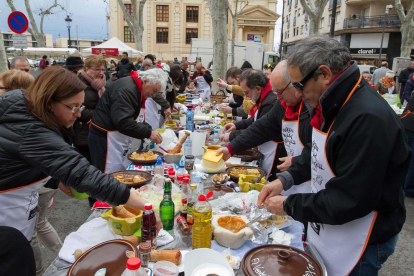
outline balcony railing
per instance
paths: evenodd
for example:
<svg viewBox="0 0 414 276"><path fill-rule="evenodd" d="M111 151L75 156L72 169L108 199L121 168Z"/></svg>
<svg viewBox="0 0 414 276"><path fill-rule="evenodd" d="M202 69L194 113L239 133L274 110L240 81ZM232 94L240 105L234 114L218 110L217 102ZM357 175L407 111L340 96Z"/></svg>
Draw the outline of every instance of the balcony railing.
<svg viewBox="0 0 414 276"><path fill-rule="evenodd" d="M348 18L344 19L343 29L348 28L348 29L353 28L382 28L385 23L385 27L390 28L399 28L401 27L401 23L397 15L384 16L386 15L382 16L362 17L359 18L353 19Z"/></svg>

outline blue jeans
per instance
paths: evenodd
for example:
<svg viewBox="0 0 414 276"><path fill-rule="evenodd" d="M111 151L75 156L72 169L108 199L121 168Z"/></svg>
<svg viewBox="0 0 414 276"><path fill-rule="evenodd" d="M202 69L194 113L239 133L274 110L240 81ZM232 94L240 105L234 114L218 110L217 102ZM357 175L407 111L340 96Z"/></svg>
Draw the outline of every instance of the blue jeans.
<svg viewBox="0 0 414 276"><path fill-rule="evenodd" d="M373 276L378 275L378 271L382 268L382 264L385 263L389 256L393 254L397 243L398 238L398 234L393 237L387 241L381 244L377 244L367 245L367 246L360 260L352 271L348 276Z"/></svg>
<svg viewBox="0 0 414 276"><path fill-rule="evenodd" d="M412 150L412 154L411 159L404 186L404 191L406 196L413 197L414 197L414 132L407 130L406 129L406 133L408 138L408 145L411 149Z"/></svg>

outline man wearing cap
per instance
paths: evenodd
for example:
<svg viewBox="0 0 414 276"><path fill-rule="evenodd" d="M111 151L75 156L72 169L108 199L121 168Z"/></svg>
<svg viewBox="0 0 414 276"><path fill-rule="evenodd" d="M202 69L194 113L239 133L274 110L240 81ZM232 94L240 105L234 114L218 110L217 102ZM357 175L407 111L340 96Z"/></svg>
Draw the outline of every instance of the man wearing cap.
<svg viewBox="0 0 414 276"><path fill-rule="evenodd" d="M309 221L307 241L313 245L322 257L329 276L352 276L377 275L382 265L393 252L405 219L404 197L402 188L410 161L411 153L406 143L406 137L401 123L387 102L375 91L370 87L362 77L356 62L351 60L349 49L333 38L321 36L314 36L298 42L289 52L287 58L288 63L287 71L294 87L303 94L304 98L315 110L312 115L311 124L313 128L311 149L307 158L307 168L294 171L295 163L287 171L277 175L278 179L265 186L259 194L258 205L265 204L268 211L280 215L288 215L297 221ZM311 193L301 193L281 197L280 192L311 178Z"/></svg>
<svg viewBox="0 0 414 276"><path fill-rule="evenodd" d="M66 59L66 63L63 67L70 71L76 74L83 68L83 62L81 58L79 57L74 56L70 56Z"/></svg>

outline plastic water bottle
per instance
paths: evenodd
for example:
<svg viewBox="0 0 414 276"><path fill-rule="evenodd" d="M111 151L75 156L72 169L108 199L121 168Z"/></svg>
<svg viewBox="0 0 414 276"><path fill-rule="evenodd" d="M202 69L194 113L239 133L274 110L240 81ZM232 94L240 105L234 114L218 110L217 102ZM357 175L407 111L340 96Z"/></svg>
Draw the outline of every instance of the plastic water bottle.
<svg viewBox="0 0 414 276"><path fill-rule="evenodd" d="M218 129L214 129L213 139L212 143L213 141L213 145L219 145L220 143L220 137L218 131Z"/></svg>
<svg viewBox="0 0 414 276"><path fill-rule="evenodd" d="M141 230L142 242L145 242L150 244L152 248L155 248L156 244L156 234L157 236L156 229L156 218L155 213L153 210L152 204L148 203L147 202L144 206L144 211L142 217L142 225Z"/></svg>
<svg viewBox="0 0 414 276"><path fill-rule="evenodd" d="M141 266L141 261L139 258L135 257L128 259L126 265L126 270L120 275L123 276L149 276Z"/></svg>
<svg viewBox="0 0 414 276"><path fill-rule="evenodd" d="M194 131L194 114L191 109L189 109L186 115L186 130L190 131Z"/></svg>
<svg viewBox="0 0 414 276"><path fill-rule="evenodd" d="M179 169L178 169L176 174L177 176L187 174L187 170L183 167L185 167L184 155L183 157L179 162Z"/></svg>
<svg viewBox="0 0 414 276"><path fill-rule="evenodd" d="M195 177L195 183L197 186L197 194L200 195L204 194L204 185L201 180L201 176L197 175Z"/></svg>
<svg viewBox="0 0 414 276"><path fill-rule="evenodd" d="M164 176L164 168L162 160L162 157L160 156L157 157L156 165L154 171L154 175L159 175Z"/></svg>
<svg viewBox="0 0 414 276"><path fill-rule="evenodd" d="M186 157L184 156L192 155L192 143L191 136L188 136L184 144L184 152L183 156Z"/></svg>

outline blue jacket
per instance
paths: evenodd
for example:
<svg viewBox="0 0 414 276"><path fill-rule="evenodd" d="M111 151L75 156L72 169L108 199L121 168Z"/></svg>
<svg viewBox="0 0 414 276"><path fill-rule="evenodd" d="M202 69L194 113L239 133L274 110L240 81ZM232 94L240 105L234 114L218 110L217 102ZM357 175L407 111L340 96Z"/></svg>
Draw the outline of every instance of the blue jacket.
<svg viewBox="0 0 414 276"><path fill-rule="evenodd" d="M401 103L405 102L404 101L404 100L408 100L406 101L409 102L411 98L413 90L414 90L414 85L413 74L414 73L410 74L408 79L405 85L403 95L403 99L401 99Z"/></svg>

